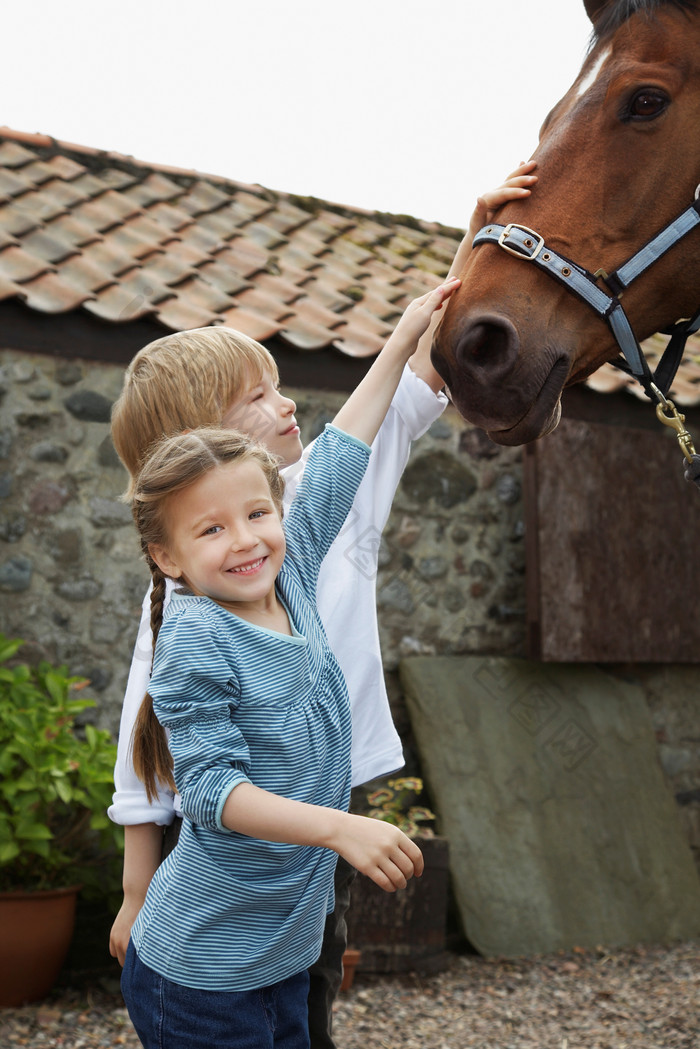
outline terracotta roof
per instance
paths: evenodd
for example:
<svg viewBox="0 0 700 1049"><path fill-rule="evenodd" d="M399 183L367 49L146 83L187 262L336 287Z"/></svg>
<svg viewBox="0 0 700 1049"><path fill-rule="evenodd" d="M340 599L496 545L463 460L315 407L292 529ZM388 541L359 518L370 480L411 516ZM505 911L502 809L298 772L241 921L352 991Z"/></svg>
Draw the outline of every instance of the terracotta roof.
<svg viewBox="0 0 700 1049"><path fill-rule="evenodd" d="M148 318L171 330L225 323L262 341L274 338L301 352L333 347L353 359L376 355L411 298L436 285L447 270L463 231L403 216L374 213L312 198L301 198L213 175L143 162L130 157L0 127L0 301L16 299L38 313L54 314L83 311L117 325ZM693 338L672 393L680 405L700 402L700 338ZM603 393L637 386L607 365L588 380L588 386ZM662 341L656 336L644 345L653 357Z"/></svg>

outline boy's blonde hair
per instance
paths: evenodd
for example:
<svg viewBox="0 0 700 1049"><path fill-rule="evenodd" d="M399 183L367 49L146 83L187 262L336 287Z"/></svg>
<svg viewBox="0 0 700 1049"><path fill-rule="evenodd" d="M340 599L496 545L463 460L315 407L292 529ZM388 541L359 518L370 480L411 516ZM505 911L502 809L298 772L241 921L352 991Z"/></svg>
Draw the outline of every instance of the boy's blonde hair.
<svg viewBox="0 0 700 1049"><path fill-rule="evenodd" d="M219 426L228 408L247 388L260 382L267 371L277 383L278 371L274 359L267 349L249 337L225 326L212 326L170 334L152 342L140 350L132 360L125 373L122 391L112 410L112 438L118 454L130 474L125 498L132 500L135 479L151 448L163 437L204 426Z"/></svg>
<svg viewBox="0 0 700 1049"><path fill-rule="evenodd" d="M283 510L284 481L279 472L277 459L264 446L247 435L231 429L202 428L161 439L153 448L132 484L132 511L139 534L143 553L152 575L153 587L151 593L151 626L154 650L162 622L165 593L165 576L151 556L149 548L153 545L167 546L168 498L187 488L217 466L238 462L254 461L260 466L268 484L273 502L281 518ZM173 789L172 760L164 730L155 717L151 695L146 693L138 713L133 732L133 762L136 773L144 782L149 802L155 799L159 782Z"/></svg>

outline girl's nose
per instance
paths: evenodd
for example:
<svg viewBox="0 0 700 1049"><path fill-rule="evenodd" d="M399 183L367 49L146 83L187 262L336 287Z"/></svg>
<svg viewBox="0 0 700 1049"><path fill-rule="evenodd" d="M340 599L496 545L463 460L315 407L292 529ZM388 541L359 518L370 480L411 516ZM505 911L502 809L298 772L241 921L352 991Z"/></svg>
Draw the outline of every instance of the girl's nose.
<svg viewBox="0 0 700 1049"><path fill-rule="evenodd" d="M252 548L257 541L255 535L252 530L244 526L242 526L231 532L231 548L234 550L246 550Z"/></svg>
<svg viewBox="0 0 700 1049"><path fill-rule="evenodd" d="M296 409L296 403L290 398L284 395L281 395L283 404L282 405L282 410L283 414L290 415L295 413Z"/></svg>

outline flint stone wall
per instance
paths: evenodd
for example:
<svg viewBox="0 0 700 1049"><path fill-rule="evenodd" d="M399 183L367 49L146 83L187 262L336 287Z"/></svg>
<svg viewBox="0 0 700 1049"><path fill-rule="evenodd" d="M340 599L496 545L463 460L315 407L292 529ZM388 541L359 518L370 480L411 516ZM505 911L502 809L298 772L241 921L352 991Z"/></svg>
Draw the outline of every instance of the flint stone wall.
<svg viewBox="0 0 700 1049"><path fill-rule="evenodd" d="M121 388L123 367L2 349L0 361L0 631L27 640L24 658L66 663L71 673L88 677L98 705L93 720L117 734L123 692L148 577L127 506L118 499L127 479L109 436L110 409ZM525 655L525 567L521 451L499 447L449 409L413 449L380 544L377 595L383 655L397 725L405 741L409 770L416 769L417 760L396 671L401 660L414 655ZM700 734L697 715L700 667L632 667L618 670L643 682L657 735L659 760L678 801L688 837L700 856ZM345 398L341 394L289 389L297 403L304 444L317 435ZM347 556L362 559L362 549L354 549ZM380 538L367 534L368 545Z"/></svg>

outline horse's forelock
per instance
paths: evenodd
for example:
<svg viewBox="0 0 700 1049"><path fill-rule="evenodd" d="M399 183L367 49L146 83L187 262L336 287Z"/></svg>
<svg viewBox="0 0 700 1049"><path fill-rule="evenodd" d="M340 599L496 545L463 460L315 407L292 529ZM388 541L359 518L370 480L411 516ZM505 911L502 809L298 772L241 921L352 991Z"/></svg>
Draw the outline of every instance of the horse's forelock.
<svg viewBox="0 0 700 1049"><path fill-rule="evenodd" d="M610 0L595 23L592 38L592 46L606 39L634 14L640 13L652 16L666 7L674 7L679 10L688 13L694 13L698 11L699 0Z"/></svg>

